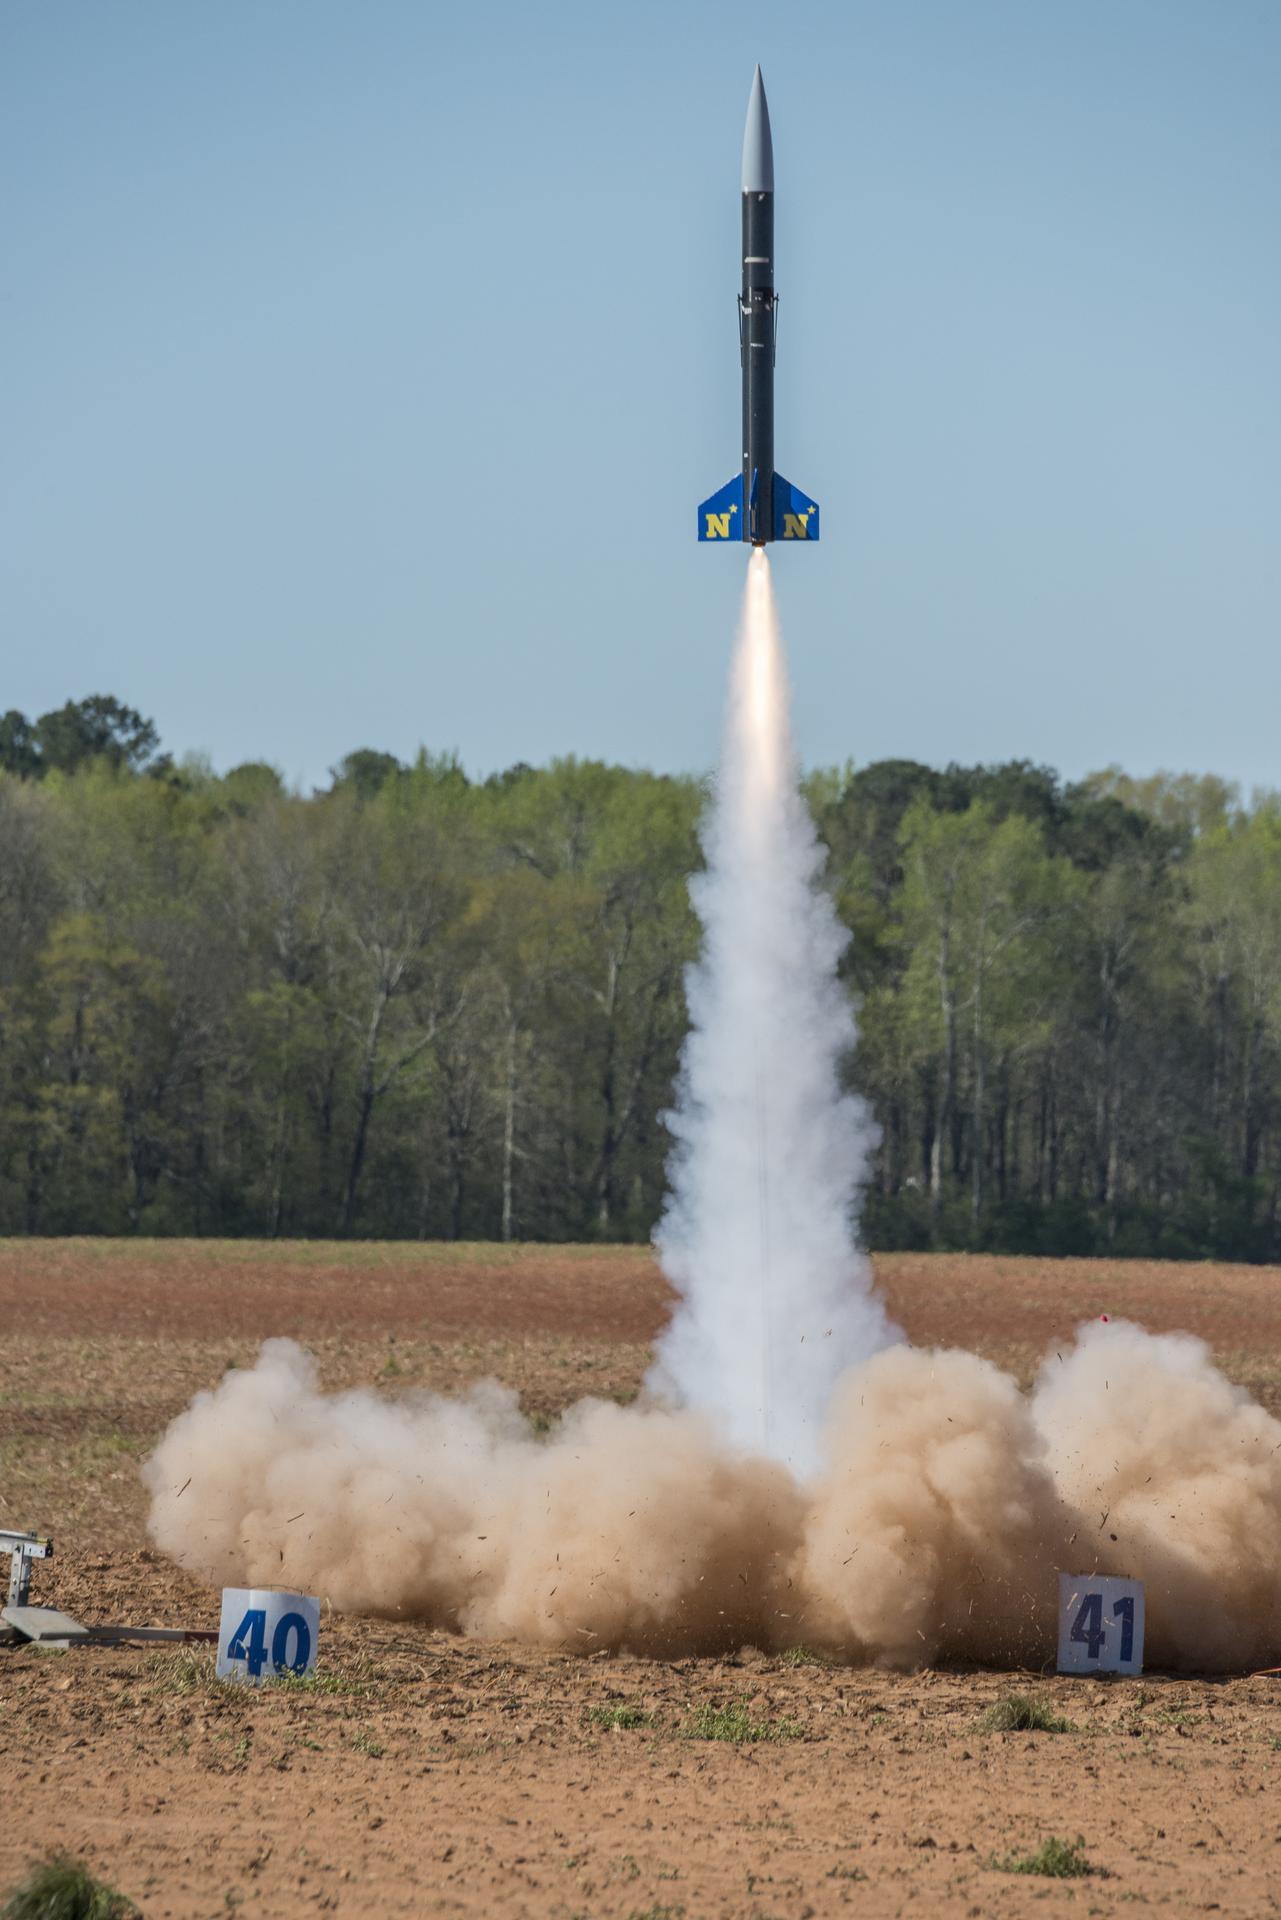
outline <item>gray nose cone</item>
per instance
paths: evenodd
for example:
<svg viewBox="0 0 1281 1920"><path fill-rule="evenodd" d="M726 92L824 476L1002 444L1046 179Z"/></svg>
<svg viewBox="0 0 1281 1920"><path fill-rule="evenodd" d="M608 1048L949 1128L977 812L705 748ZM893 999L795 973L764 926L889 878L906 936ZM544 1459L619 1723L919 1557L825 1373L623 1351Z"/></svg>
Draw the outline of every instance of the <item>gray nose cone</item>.
<svg viewBox="0 0 1281 1920"><path fill-rule="evenodd" d="M768 107L760 68L757 64L748 107L742 154L742 192L774 192L772 141Z"/></svg>

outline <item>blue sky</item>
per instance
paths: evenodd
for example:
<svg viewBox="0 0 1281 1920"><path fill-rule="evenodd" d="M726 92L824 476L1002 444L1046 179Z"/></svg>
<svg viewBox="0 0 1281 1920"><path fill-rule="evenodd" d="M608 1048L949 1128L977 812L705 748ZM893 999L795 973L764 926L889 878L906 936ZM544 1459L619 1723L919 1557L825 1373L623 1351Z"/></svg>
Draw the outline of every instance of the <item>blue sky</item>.
<svg viewBox="0 0 1281 1920"><path fill-rule="evenodd" d="M309 785L350 747L457 749L472 772L569 752L676 770L713 761L745 558L693 542L693 506L733 473L738 452L738 156L752 65L761 60L771 103L778 189L778 464L824 508L821 547L775 556L805 761L1034 758L1076 775L1102 765L1212 769L1250 784L1281 785L1281 6L1249 0L877 0L876 4L432 4L237 0L201 7L147 0L0 4L0 516L0 704L34 712L91 691L112 691L156 717L166 744L228 765L263 757Z"/></svg>

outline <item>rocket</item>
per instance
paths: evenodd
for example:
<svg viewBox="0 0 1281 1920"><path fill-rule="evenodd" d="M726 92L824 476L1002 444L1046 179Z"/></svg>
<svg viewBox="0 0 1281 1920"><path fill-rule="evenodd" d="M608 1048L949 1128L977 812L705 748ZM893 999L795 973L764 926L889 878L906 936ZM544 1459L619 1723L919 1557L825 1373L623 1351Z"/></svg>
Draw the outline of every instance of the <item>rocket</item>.
<svg viewBox="0 0 1281 1920"><path fill-rule="evenodd" d="M749 101L742 154L742 276L738 315L742 384L742 471L698 507L698 541L734 540L762 546L777 539L816 541L819 537L819 505L780 475L774 467L774 384L778 301L774 286L774 177L771 127L761 71L757 65Z"/></svg>

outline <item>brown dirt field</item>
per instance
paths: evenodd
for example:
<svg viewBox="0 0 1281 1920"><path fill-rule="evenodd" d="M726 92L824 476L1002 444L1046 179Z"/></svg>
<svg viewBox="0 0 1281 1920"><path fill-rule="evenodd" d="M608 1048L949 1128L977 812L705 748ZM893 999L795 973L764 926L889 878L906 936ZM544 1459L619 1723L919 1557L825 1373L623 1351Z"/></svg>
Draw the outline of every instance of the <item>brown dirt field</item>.
<svg viewBox="0 0 1281 1920"><path fill-rule="evenodd" d="M958 1671L895 1675L744 1656L713 1662L586 1658L462 1642L414 1624L325 1619L318 1684L250 1696L211 1685L202 1656L125 1647L56 1654L0 1647L0 1895L47 1848L65 1846L136 1898L147 1916L378 1914L561 1916L566 1920L794 1920L826 1914L1004 1916L1050 1911L1271 1914L1281 1910L1281 1678L1093 1683ZM217 1597L147 1551L137 1463L170 1416L270 1333L293 1333L319 1354L326 1383L451 1389L490 1371L518 1386L529 1409L552 1412L584 1393L631 1394L667 1294L646 1252L604 1249L8 1241L0 1244L0 1524L52 1531L59 1555L35 1570L32 1594L84 1618L213 1624ZM1281 1272L1227 1266L900 1256L875 1262L895 1314L915 1341L972 1346L1027 1377L1044 1349L1100 1310L1202 1333L1232 1376L1281 1409ZM1013 1686L1038 1692L1077 1724L1072 1734L982 1732L979 1716ZM1063 1881L1000 1871L992 1856L1082 1834L1097 1876ZM692 1737L693 1715L742 1700L781 1738L741 1744ZM614 1703L641 1708L645 1724L609 1731L588 1716Z"/></svg>

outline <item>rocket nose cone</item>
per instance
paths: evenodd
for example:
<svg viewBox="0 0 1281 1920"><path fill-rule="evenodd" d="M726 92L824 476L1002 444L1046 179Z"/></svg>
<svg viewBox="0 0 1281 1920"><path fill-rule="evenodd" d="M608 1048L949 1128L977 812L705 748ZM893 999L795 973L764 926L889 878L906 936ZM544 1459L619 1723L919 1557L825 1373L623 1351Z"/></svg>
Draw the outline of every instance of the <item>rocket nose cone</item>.
<svg viewBox="0 0 1281 1920"><path fill-rule="evenodd" d="M757 64L749 100L742 153L742 192L774 192L772 140L768 107L760 68Z"/></svg>

